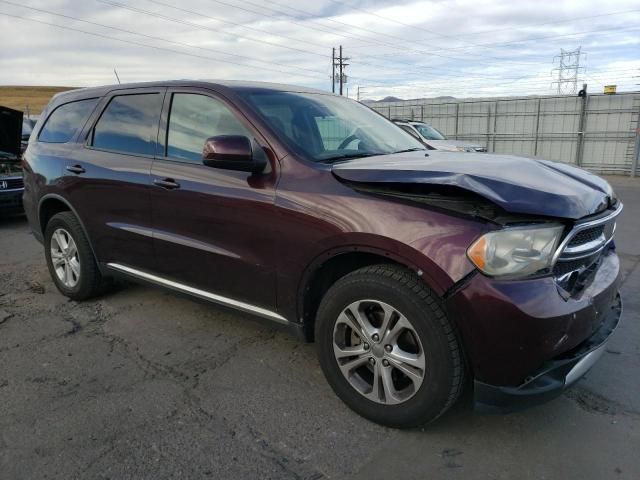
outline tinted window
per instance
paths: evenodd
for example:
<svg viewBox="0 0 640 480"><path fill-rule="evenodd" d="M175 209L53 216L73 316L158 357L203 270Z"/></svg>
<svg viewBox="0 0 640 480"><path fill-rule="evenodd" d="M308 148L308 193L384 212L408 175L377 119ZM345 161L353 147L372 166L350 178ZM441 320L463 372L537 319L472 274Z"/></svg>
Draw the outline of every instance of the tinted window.
<svg viewBox="0 0 640 480"><path fill-rule="evenodd" d="M40 133L38 138L40 142L57 143L64 143L70 141L76 132L84 123L98 101L96 98L68 103L60 106L54 110L48 118Z"/></svg>
<svg viewBox="0 0 640 480"><path fill-rule="evenodd" d="M161 94L153 93L151 94L141 94L117 96L112 99L95 126L93 137L93 145L96 148L136 154L154 155L155 150L158 126L162 102Z"/></svg>
<svg viewBox="0 0 640 480"><path fill-rule="evenodd" d="M174 94L170 112L167 143L167 156L176 158L185 159L197 163L201 162L203 149L206 139L213 136L224 135L242 135L251 138L251 134L246 129L223 103L213 98L196 94Z"/></svg>
<svg viewBox="0 0 640 480"><path fill-rule="evenodd" d="M247 91L237 91L263 118L274 130L283 134L280 138L299 154L316 161L330 162L348 158L379 155L411 150L424 150L425 146L404 132L391 122L360 103L339 96L326 94L313 94L279 91Z"/></svg>
<svg viewBox="0 0 640 480"><path fill-rule="evenodd" d="M423 136L427 139L434 140L444 140L446 139L443 134L433 127L425 124L415 124L414 126L420 133Z"/></svg>

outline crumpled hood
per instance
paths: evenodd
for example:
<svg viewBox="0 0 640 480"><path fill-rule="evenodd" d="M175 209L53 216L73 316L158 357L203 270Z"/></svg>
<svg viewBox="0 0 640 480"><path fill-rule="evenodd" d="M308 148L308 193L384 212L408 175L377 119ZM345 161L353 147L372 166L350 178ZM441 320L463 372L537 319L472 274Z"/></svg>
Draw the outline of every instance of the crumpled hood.
<svg viewBox="0 0 640 480"><path fill-rule="evenodd" d="M477 194L493 202L508 212L572 219L578 219L604 210L611 204L614 194L610 185L603 179L584 170L566 164L507 155L444 152L430 151L427 157L423 151L370 157L341 162L332 166L333 174L341 180L365 184L420 184L458 187Z"/></svg>

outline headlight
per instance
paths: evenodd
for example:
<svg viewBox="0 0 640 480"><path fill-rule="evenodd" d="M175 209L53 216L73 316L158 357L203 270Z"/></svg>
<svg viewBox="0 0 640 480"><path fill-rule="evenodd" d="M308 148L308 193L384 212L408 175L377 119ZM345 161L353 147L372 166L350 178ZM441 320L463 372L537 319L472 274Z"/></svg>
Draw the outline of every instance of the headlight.
<svg viewBox="0 0 640 480"><path fill-rule="evenodd" d="M547 225L508 228L487 233L474 242L467 251L468 258L484 273L491 276L527 276L551 266L553 256L563 231L564 227L558 224L545 224Z"/></svg>

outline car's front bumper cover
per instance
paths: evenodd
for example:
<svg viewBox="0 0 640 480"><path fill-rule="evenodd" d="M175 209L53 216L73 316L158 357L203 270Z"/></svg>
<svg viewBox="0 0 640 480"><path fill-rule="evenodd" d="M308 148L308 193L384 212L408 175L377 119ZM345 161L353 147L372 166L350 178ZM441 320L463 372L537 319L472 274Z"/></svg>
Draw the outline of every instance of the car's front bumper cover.
<svg viewBox="0 0 640 480"><path fill-rule="evenodd" d="M0 214L4 215L6 214L10 215L23 213L23 196L24 188L8 190L0 190Z"/></svg>
<svg viewBox="0 0 640 480"><path fill-rule="evenodd" d="M517 410L545 402L561 394L563 390L577 381L594 365L604 352L609 339L619 323L622 313L622 301L618 293L604 315L602 323L592 336L570 351L546 363L536 372L531 375L520 386L499 386L491 385L475 380L474 385L474 405L476 410L488 413L502 413Z"/></svg>

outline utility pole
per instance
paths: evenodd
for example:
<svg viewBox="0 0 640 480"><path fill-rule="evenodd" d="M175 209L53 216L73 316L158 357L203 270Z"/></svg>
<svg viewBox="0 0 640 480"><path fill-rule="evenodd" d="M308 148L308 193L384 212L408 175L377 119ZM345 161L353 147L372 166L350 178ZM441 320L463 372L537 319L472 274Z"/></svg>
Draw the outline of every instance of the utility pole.
<svg viewBox="0 0 640 480"><path fill-rule="evenodd" d="M351 58L343 57L343 50L342 45L340 45L338 58L336 63L335 54L335 47L334 50L333 72L334 85L335 83L335 67L338 67L339 95L343 95L344 89L344 84L347 83L347 76L345 73L345 69L349 64L345 62ZM331 90L335 93L335 89Z"/></svg>
<svg viewBox="0 0 640 480"><path fill-rule="evenodd" d="M580 65L581 56L584 55L581 51L581 47L578 47L577 50L569 51L562 49L560 55L554 57L554 64L558 58L559 63L558 67L553 69L552 73L557 71L558 75L557 80L551 83L557 85L557 92L559 95L564 94L577 94L577 89L579 73L584 72L584 67Z"/></svg>
<svg viewBox="0 0 640 480"><path fill-rule="evenodd" d="M343 68L344 68L343 64L342 45L340 45L339 48L339 68L340 84L339 93L342 97L343 93Z"/></svg>
<svg viewBox="0 0 640 480"><path fill-rule="evenodd" d="M332 52L332 78L331 76L332 82L332 92L335 93L335 69L336 65L335 58L335 47L333 47Z"/></svg>

